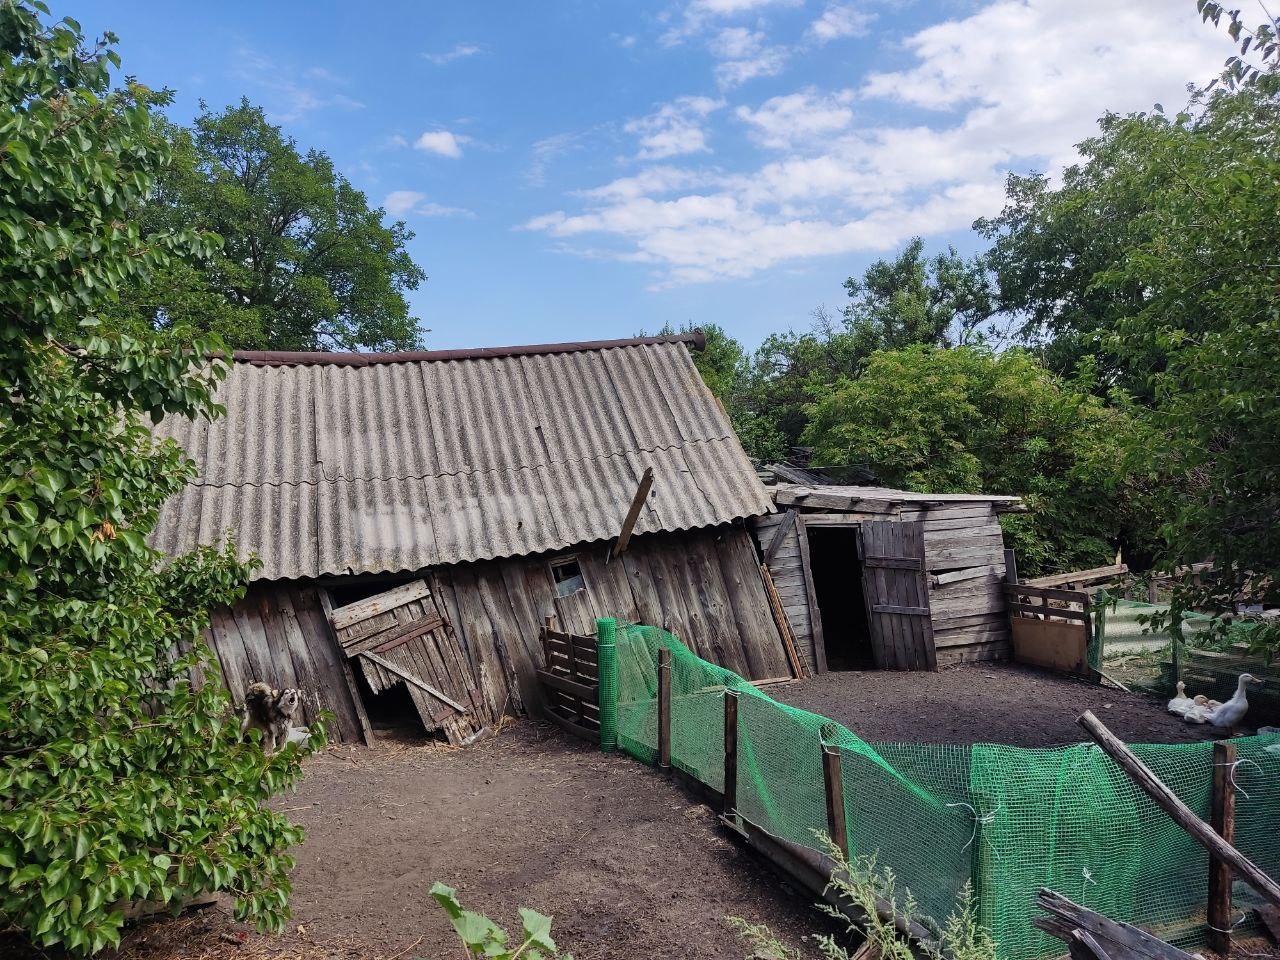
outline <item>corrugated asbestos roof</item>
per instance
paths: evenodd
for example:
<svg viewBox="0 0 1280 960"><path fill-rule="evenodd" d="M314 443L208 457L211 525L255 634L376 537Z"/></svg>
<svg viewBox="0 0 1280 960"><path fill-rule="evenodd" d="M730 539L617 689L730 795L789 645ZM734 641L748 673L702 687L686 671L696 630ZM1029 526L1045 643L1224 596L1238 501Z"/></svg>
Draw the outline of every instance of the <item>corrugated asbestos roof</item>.
<svg viewBox="0 0 1280 960"><path fill-rule="evenodd" d="M155 431L176 440L198 464L200 479L164 507L152 543L175 555L231 533L242 551L256 551L264 563L257 580L403 571L459 562L532 553L615 536L646 466L656 473L652 492L636 526L636 534L702 527L769 512L772 505L721 408L700 379L682 340L671 337L566 345L464 354L462 359L397 359L394 354L358 364L334 356L239 354L217 395L228 414L214 423L167 418Z"/></svg>

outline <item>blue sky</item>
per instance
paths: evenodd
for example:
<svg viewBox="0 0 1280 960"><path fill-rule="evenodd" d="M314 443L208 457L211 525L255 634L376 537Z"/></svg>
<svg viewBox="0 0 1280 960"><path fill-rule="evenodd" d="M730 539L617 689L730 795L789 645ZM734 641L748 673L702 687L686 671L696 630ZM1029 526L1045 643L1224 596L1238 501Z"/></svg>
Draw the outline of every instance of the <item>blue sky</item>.
<svg viewBox="0 0 1280 960"><path fill-rule="evenodd" d="M433 348L620 337L671 324L716 322L752 347L771 331L808 326L814 306L841 304L843 280L920 233L932 248L978 249L968 224L998 209L1007 170L1060 170L1101 113L1181 105L1186 82L1211 78L1228 52L1225 39L1198 21L1193 0L902 0L686 0L664 3L385 2L57 3L54 12L75 16L90 33L115 30L127 73L177 92L173 117L188 121L202 98L216 108L248 95L300 143L326 150L353 183L417 233L410 250L431 278L411 299Z"/></svg>

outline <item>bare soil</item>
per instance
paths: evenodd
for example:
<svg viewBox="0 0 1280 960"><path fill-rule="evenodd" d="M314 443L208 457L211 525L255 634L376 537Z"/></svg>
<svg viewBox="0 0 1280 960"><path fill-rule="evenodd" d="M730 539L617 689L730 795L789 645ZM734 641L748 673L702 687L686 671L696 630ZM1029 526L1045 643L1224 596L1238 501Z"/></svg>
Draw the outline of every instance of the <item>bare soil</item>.
<svg viewBox="0 0 1280 960"><path fill-rule="evenodd" d="M837 720L866 741L953 744L996 743L1027 747L1047 747L1078 743L1088 738L1075 721L1086 710L1091 710L1119 737L1129 743L1159 742L1164 744L1214 739L1214 728L1207 725L1189 725L1166 711L1164 702L1141 693L1120 690L1029 667L1005 664L962 664L936 672L845 671L828 673L814 678L769 686L766 692L775 699Z"/></svg>
<svg viewBox="0 0 1280 960"><path fill-rule="evenodd" d="M281 936L260 936L229 920L226 907L143 925L129 936L118 957L134 960L194 960L198 958L438 958L463 956L443 914L426 893L436 878L457 887L464 906L485 913L510 931L518 930L517 906L529 906L554 917L553 936L579 960L625 960L745 956L749 952L724 923L729 914L766 924L797 947L803 934L830 929L805 895L719 830L714 813L661 774L623 755L610 755L537 722L509 724L497 739L459 750L423 743L334 748L310 760L298 793L279 797L274 805L306 828L307 840L296 851L292 920Z"/></svg>

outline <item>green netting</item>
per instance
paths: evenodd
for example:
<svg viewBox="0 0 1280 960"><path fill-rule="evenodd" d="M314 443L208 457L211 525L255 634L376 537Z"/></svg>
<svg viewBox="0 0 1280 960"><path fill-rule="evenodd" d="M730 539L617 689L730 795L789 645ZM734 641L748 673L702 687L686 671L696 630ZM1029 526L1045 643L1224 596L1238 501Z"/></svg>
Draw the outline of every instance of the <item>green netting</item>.
<svg viewBox="0 0 1280 960"><path fill-rule="evenodd" d="M778 703L729 671L701 660L670 634L655 627L620 625L617 632L618 746L650 764L657 759L657 651L664 646L672 652L672 764L719 792L723 790L725 690L739 692L737 812L755 825L789 841L814 847L816 832L827 830L821 754L823 743L840 747L847 833L853 855L875 855L879 865L894 870L900 892L911 891L924 923L943 924L967 881L973 883L980 919L996 939L1001 960L1026 960L1063 954L1063 945L1033 928L1034 897L1046 885L1111 917L1151 927L1181 947L1203 943L1207 872L1206 854L1092 744L1038 751L997 745L872 744L827 718ZM1274 841L1280 821L1280 734L1238 739L1236 844L1266 871L1280 874L1280 844ZM1207 816L1212 769L1212 744L1140 745L1133 749L1193 810ZM1238 882L1235 903L1245 911L1254 901Z"/></svg>

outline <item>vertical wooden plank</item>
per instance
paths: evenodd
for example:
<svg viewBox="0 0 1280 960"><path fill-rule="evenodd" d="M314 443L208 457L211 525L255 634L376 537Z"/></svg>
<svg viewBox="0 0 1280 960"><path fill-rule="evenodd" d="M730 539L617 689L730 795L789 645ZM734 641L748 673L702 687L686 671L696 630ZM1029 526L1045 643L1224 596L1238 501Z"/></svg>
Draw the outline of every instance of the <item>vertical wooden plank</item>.
<svg viewBox="0 0 1280 960"><path fill-rule="evenodd" d="M1209 864L1207 915L1209 949L1224 956L1230 954L1232 939L1232 869L1228 864L1211 854ZM1234 844L1236 792L1232 775L1237 758L1237 746L1228 740L1214 743L1211 806L1211 826L1229 844Z"/></svg>
<svg viewBox="0 0 1280 960"><path fill-rule="evenodd" d="M1011 548L1004 548L1005 574L1005 582L1016 584L1018 582L1018 574L1015 551Z"/></svg>
<svg viewBox="0 0 1280 960"><path fill-rule="evenodd" d="M736 816L738 756L738 721L739 695L738 691L726 689L724 696L724 762L723 813L728 817Z"/></svg>
<svg viewBox="0 0 1280 960"><path fill-rule="evenodd" d="M347 658L338 650L337 660L339 661L346 687L353 702L355 713L365 745L373 745L375 739L353 670ZM326 622L332 632L332 623L331 618L333 609L332 598L328 590L323 588L317 588L316 593ZM331 632L329 636L334 648L337 649L336 634Z"/></svg>
<svg viewBox="0 0 1280 960"><path fill-rule="evenodd" d="M837 746L823 743L822 748L822 760L828 833L834 845L840 850L847 861L850 854L848 842L842 779L842 767L840 751Z"/></svg>
<svg viewBox="0 0 1280 960"><path fill-rule="evenodd" d="M658 681L658 731L659 767L666 769L671 766L671 650L662 646L658 651L657 677Z"/></svg>
<svg viewBox="0 0 1280 960"><path fill-rule="evenodd" d="M811 566L808 531L802 514L797 517L796 535L798 539L802 570L808 604L809 618L813 649L813 659L817 672L824 673L829 670L825 648L825 641L822 629L821 618Z"/></svg>

